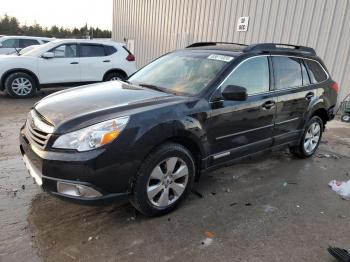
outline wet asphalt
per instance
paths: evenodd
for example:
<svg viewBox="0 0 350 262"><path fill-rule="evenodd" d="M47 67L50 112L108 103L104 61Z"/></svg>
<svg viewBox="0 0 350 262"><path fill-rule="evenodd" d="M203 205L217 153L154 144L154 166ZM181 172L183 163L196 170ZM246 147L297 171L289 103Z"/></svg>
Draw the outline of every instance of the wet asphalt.
<svg viewBox="0 0 350 262"><path fill-rule="evenodd" d="M334 261L326 250L329 245L341 247L350 250L350 201L344 200L326 186L331 179L346 181L350 179L350 124L333 121L328 125L320 148L315 156L309 159L302 160L294 158L287 150L267 153L232 166L219 169L203 177L188 198L174 213L158 218L148 218L136 213L129 203L117 203L95 207L78 205L61 200L41 191L26 172L19 150L18 141L18 132L30 108L41 97L59 89L49 89L41 92L35 99L15 100L0 94L0 261L216 261Z"/></svg>

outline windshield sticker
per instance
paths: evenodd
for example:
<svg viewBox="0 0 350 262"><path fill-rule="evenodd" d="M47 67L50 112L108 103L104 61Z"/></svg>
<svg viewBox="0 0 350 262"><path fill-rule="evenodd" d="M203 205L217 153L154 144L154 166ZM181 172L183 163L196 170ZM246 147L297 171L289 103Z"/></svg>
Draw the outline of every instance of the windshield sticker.
<svg viewBox="0 0 350 262"><path fill-rule="evenodd" d="M233 60L233 57L229 56L221 55L212 54L207 57L209 59L223 61L225 62L229 62Z"/></svg>

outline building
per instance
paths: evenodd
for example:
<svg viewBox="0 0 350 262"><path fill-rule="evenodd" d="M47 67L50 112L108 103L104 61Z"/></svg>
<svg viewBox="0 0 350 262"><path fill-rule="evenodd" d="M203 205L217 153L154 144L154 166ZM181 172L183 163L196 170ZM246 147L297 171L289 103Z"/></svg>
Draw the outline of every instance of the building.
<svg viewBox="0 0 350 262"><path fill-rule="evenodd" d="M323 59L333 78L339 83L341 88L339 101L350 93L350 0L344 0L113 0L113 12L114 16L112 38L117 41L125 41L135 54L139 67L144 65L161 55L175 49L182 48L191 43L202 41L222 41L248 44L262 42L288 43L298 45L305 45L315 48L318 55Z"/></svg>

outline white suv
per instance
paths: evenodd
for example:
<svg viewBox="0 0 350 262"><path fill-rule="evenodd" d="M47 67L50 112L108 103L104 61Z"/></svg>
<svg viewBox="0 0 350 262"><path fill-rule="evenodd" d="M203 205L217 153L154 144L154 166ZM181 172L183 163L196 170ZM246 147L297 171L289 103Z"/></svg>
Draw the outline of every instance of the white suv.
<svg viewBox="0 0 350 262"><path fill-rule="evenodd" d="M2 36L0 39L0 55L4 55L11 54L17 52L26 47L34 45L39 45L47 43L55 39L53 38L38 37L24 36Z"/></svg>
<svg viewBox="0 0 350 262"><path fill-rule="evenodd" d="M64 40L55 40L46 44L37 47L21 55L16 55L4 56L0 58L0 90L5 90L10 96L20 98L32 97L39 88L46 85L54 86L55 85L84 83L115 80L127 78L136 71L135 57L128 51L124 44L115 42L108 40L103 41L91 40L66 39Z"/></svg>

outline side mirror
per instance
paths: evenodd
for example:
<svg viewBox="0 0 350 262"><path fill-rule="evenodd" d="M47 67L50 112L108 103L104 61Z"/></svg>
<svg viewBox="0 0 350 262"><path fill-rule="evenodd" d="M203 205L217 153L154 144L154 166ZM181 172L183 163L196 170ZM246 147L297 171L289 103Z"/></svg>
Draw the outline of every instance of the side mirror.
<svg viewBox="0 0 350 262"><path fill-rule="evenodd" d="M42 54L42 58L43 58L47 59L54 58L54 53L52 52L46 52Z"/></svg>
<svg viewBox="0 0 350 262"><path fill-rule="evenodd" d="M247 92L246 88L240 86L232 85L227 85L222 92L222 94L223 98L227 100L240 101L245 101L247 98Z"/></svg>

